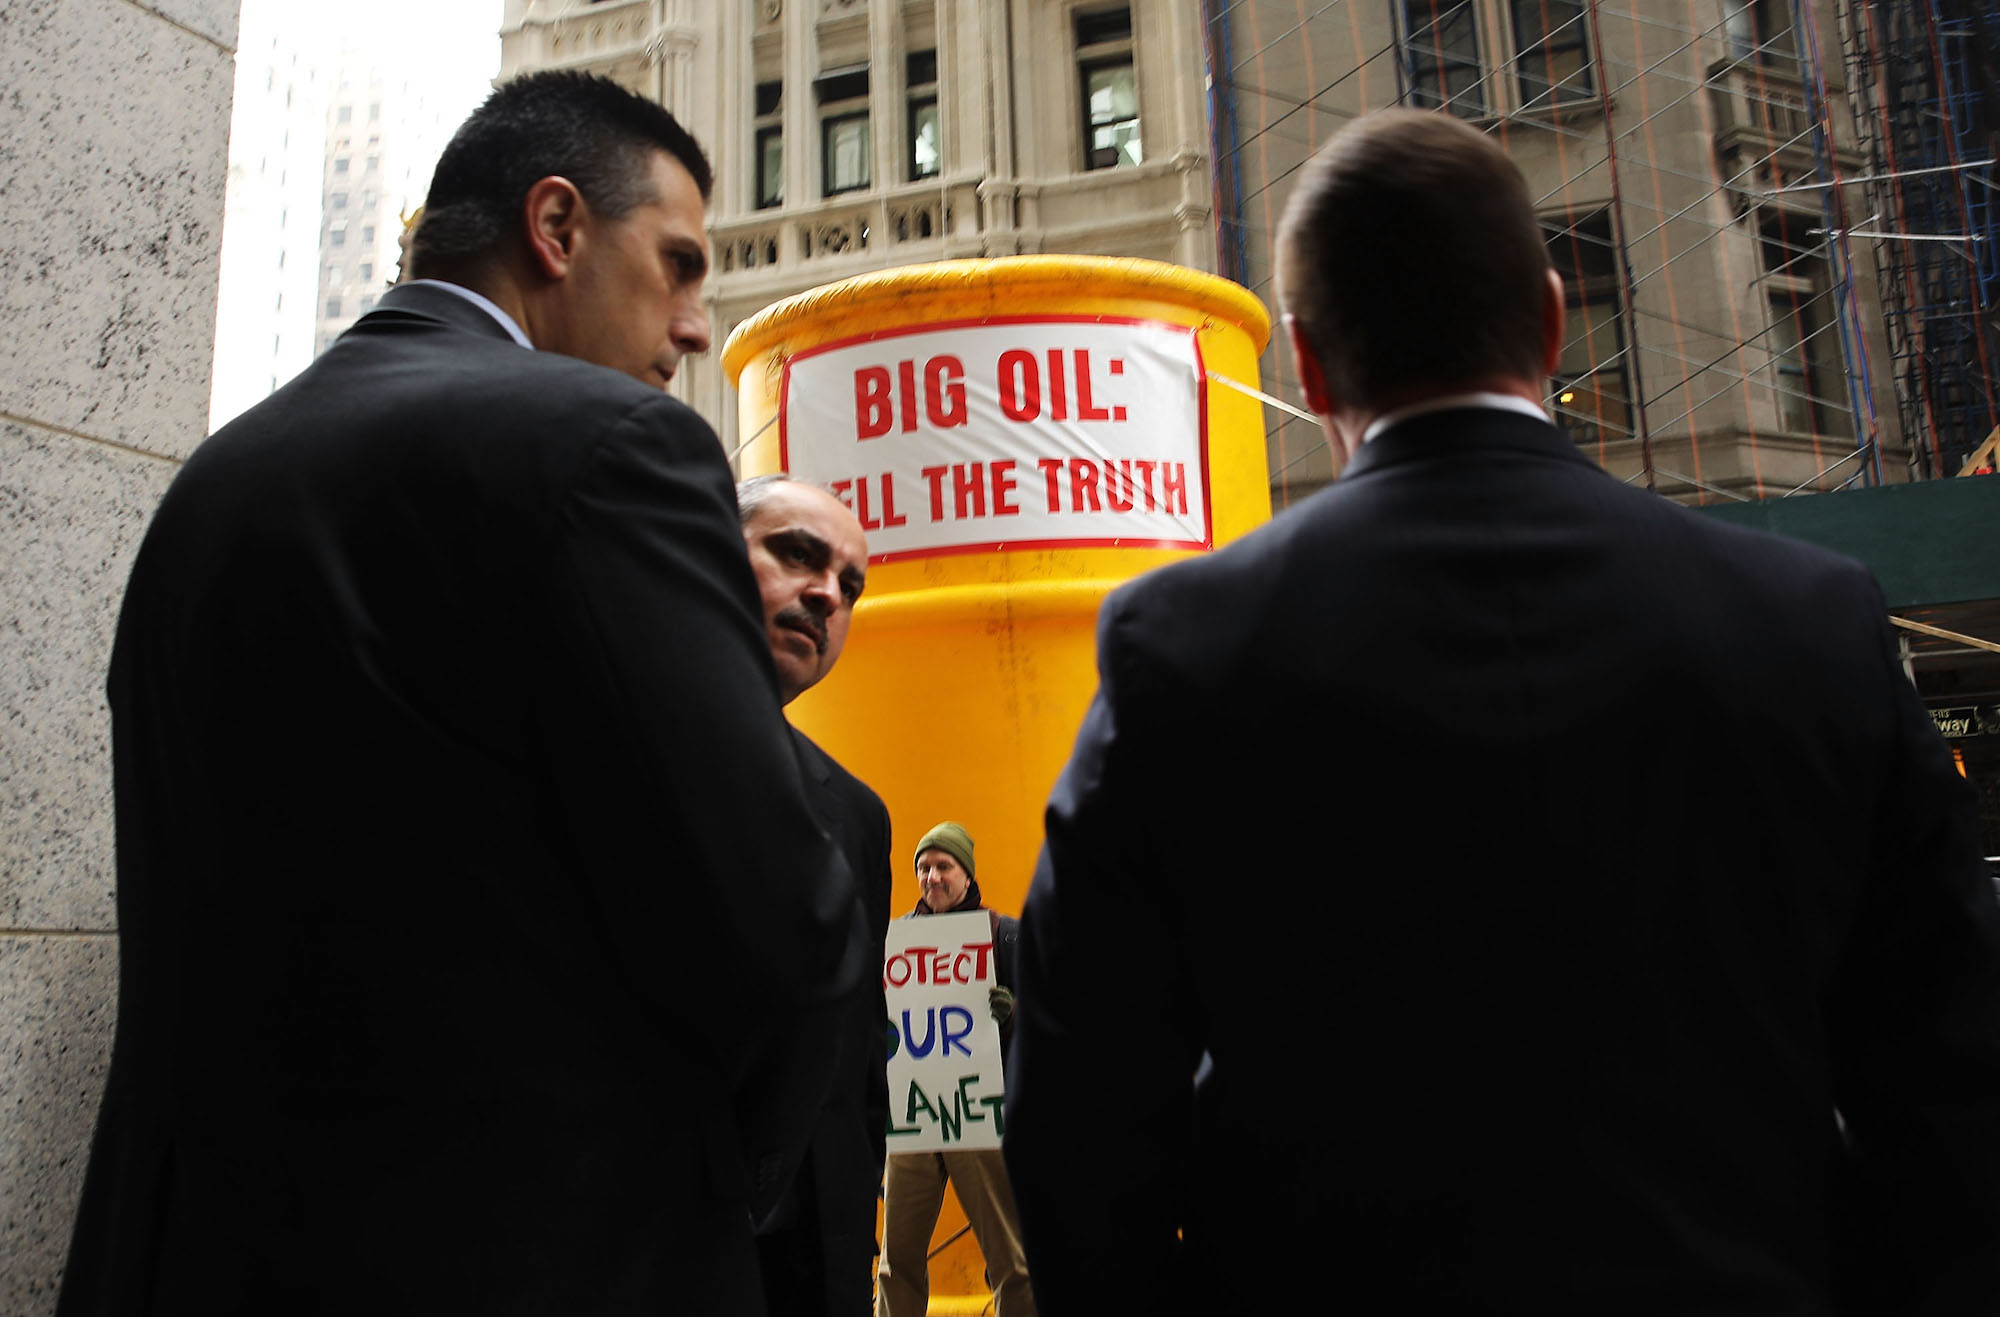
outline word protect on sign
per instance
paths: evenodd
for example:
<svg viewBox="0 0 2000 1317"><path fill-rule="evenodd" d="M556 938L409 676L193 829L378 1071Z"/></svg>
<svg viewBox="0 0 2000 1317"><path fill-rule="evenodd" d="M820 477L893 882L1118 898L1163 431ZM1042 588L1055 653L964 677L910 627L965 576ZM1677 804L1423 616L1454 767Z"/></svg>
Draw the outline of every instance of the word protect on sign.
<svg viewBox="0 0 2000 1317"><path fill-rule="evenodd" d="M1088 546L1205 547L1212 543L1206 458L1205 385L1195 333L1186 327L1108 318L1001 319L973 325L923 326L801 353L787 361L780 412L783 464L797 478L827 486L851 508L869 535L873 561L977 550Z"/></svg>
<svg viewBox="0 0 2000 1317"><path fill-rule="evenodd" d="M884 989L907 986L913 981L919 985L953 983L964 984L989 982L989 960L993 946L990 937L986 940L953 948L914 945L885 959L883 982Z"/></svg>

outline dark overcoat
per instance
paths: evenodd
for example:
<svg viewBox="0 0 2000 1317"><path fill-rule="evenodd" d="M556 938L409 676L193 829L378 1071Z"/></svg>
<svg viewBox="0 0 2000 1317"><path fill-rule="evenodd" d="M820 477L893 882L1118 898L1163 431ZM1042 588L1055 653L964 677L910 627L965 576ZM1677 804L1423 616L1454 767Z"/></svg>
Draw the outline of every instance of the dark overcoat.
<svg viewBox="0 0 2000 1317"><path fill-rule="evenodd" d="M883 1174L888 1111L886 1030L887 1008L881 973L892 888L890 815L878 795L802 733L794 732L807 786L819 821L840 847L859 887L870 939L870 971L852 999L835 1033L840 1055L795 1185L758 1238L760 1255L773 1316L863 1317L872 1312L876 1210Z"/></svg>
<svg viewBox="0 0 2000 1317"><path fill-rule="evenodd" d="M115 1046L59 1310L81 1314L755 1312L761 1308L750 1216L796 1162L828 1079L787 1036L816 1026L871 968L850 873L814 819L781 711L726 461L711 429L680 403L619 373L515 344L491 316L445 289L400 286L299 377L202 444L171 486L144 539L123 605L109 679L116 779L121 989Z"/></svg>
<svg viewBox="0 0 2000 1317"><path fill-rule="evenodd" d="M1364 445L1341 481L1230 548L1147 576L1111 597L1099 620L1100 690L1048 808L1046 850L1025 906L1006 1148L1043 1317L1119 1308L1145 1313L1324 1311L1646 1314L2000 1313L2000 914L1977 852L1970 793L1899 664L1879 589L1861 566L1811 546L1730 526L1618 483L1547 423L1499 410L1459 409L1404 420ZM1076 1167L1117 1164L1078 1193Z"/></svg>

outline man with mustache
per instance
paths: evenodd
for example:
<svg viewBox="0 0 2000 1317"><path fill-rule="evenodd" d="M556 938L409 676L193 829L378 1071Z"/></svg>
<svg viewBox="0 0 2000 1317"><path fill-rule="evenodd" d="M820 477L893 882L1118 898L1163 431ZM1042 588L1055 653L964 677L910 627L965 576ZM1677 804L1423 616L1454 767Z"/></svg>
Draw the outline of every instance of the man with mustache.
<svg viewBox="0 0 2000 1317"><path fill-rule="evenodd" d="M885 1003L879 973L860 986L823 1041L839 1055L805 1159L789 1189L759 1227L758 1244L768 1307L773 1317L863 1317L870 1312L874 1214L885 1154L887 1109ZM852 512L824 490L775 473L738 485L739 516L760 594L782 702L788 704L831 672L844 647L854 606L866 584L866 537ZM873 966L882 963L891 888L889 814L880 798L803 734L792 730L810 801L821 824L842 848L862 898Z"/></svg>

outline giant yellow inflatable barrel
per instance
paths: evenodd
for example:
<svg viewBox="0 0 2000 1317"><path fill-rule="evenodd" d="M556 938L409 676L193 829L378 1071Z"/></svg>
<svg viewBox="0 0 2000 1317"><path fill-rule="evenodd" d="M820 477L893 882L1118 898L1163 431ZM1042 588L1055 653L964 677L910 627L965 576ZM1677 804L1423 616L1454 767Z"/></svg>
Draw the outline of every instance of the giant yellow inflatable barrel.
<svg viewBox="0 0 2000 1317"><path fill-rule="evenodd" d="M792 721L883 797L892 815L897 909L917 901L909 848L937 820L959 819L977 840L977 877L988 906L1018 914L1041 842L1041 812L1096 685L1094 623L1105 594L1143 571L1238 538L1271 515L1261 407L1215 377L1254 385L1270 322L1261 302L1238 285L1185 268L1134 259L1032 256L905 267L845 280L778 302L739 326L723 348L722 366L738 392L742 475L782 471L832 489L858 516L870 540L870 574L836 671L790 707ZM969 1238L933 1263L933 1296L981 1292L979 1255ZM948 1209L940 1240L963 1221Z"/></svg>

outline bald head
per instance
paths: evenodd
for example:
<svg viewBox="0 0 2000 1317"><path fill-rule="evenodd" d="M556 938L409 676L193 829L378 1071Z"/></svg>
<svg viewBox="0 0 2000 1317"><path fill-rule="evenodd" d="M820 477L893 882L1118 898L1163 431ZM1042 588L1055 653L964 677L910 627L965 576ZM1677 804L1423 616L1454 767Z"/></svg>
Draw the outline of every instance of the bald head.
<svg viewBox="0 0 2000 1317"><path fill-rule="evenodd" d="M844 646L854 606L865 586L868 551L864 533L852 512L825 490L780 475L755 478L738 485L739 516L763 605L768 639L778 677L781 699L786 705L830 673Z"/></svg>

